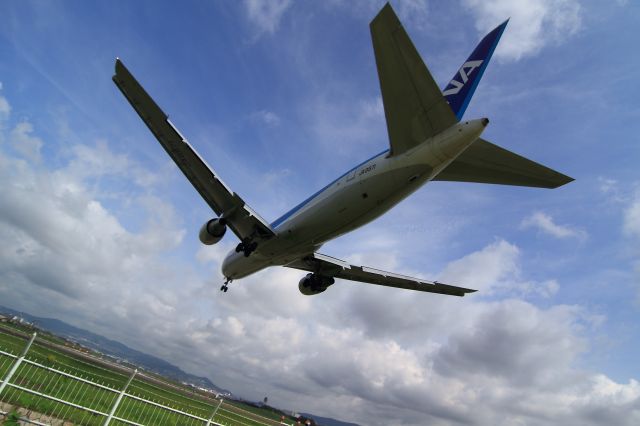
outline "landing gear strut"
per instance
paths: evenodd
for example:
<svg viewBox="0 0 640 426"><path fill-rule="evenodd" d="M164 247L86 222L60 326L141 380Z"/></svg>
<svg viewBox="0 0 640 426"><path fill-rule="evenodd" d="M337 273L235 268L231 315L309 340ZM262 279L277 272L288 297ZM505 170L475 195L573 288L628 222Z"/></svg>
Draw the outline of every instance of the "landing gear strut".
<svg viewBox="0 0 640 426"><path fill-rule="evenodd" d="M252 252L257 248L257 243L258 242L252 241L248 238L244 238L243 241L238 244L235 250L238 254L240 252L244 252L244 257L249 257Z"/></svg>
<svg viewBox="0 0 640 426"><path fill-rule="evenodd" d="M228 283L229 285L232 281L232 279L230 278L226 278L225 276L225 280L223 285L221 286L220 291L225 292L225 294L228 290Z"/></svg>

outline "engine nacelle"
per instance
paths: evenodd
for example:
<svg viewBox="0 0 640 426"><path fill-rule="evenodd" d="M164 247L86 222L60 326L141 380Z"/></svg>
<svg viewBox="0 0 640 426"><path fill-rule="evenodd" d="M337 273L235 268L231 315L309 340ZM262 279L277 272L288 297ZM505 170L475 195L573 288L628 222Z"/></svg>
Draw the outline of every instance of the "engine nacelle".
<svg viewBox="0 0 640 426"><path fill-rule="evenodd" d="M334 278L309 273L299 281L299 290L302 294L307 295L313 295L318 294L323 292L331 285L335 282Z"/></svg>
<svg viewBox="0 0 640 426"><path fill-rule="evenodd" d="M202 243L206 245L212 245L220 241L224 235L227 229L226 222L225 218L219 218L215 219L212 219L205 223L201 228L199 234L199 238Z"/></svg>

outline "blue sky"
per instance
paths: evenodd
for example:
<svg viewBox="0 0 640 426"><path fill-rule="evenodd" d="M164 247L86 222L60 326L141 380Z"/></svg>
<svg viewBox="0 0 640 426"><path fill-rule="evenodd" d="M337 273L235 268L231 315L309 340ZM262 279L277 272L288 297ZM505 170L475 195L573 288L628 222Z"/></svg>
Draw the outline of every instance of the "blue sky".
<svg viewBox="0 0 640 426"><path fill-rule="evenodd" d="M633 424L640 422L639 348L640 268L639 90L636 82L640 9L635 3L562 0L437 2L416 0L391 2L437 81L443 88L484 34L510 16L512 18L465 116L491 118L485 138L576 178L575 182L556 190L435 182L424 187L380 219L325 246L322 251L357 263L481 289L469 298L457 299L341 282L318 297L304 297L296 291L300 273L279 268L233 283L228 294L220 294L220 260L236 243L230 234L216 247L201 247L196 232L212 213L172 163L111 81L115 56L121 58L210 165L264 218L273 220L355 164L386 148L388 143L368 25L383 3L362 1L240 2L11 2L4 5L0 21L0 239L0 303L38 315L56 317L162 357L251 399L267 396L274 405L369 424Z"/></svg>

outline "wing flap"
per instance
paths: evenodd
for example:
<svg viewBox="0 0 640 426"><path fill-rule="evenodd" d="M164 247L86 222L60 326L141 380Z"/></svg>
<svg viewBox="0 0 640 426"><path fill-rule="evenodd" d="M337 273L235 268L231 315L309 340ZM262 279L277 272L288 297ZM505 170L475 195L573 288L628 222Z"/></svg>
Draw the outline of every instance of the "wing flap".
<svg viewBox="0 0 640 426"><path fill-rule="evenodd" d="M408 150L432 136L448 128L458 121L455 116L405 30L388 2L371 22L370 28L391 148L390 155L397 155Z"/></svg>
<svg viewBox="0 0 640 426"><path fill-rule="evenodd" d="M114 82L169 155L198 192L216 214L227 219L228 225L237 236L242 239L257 234L264 238L275 235L270 226L221 180L193 148L171 122L168 117L137 81L118 58L115 67Z"/></svg>
<svg viewBox="0 0 640 426"><path fill-rule="evenodd" d="M352 265L342 260L318 253L313 254L285 266L332 277L365 283L412 290L426 292L457 296L461 297L468 293L476 292L476 290L444 284L436 281L430 281L411 277L364 266Z"/></svg>
<svg viewBox="0 0 640 426"><path fill-rule="evenodd" d="M453 181L522 186L546 188L556 188L570 182L574 179L540 164L479 138L446 168L435 177L433 181Z"/></svg>

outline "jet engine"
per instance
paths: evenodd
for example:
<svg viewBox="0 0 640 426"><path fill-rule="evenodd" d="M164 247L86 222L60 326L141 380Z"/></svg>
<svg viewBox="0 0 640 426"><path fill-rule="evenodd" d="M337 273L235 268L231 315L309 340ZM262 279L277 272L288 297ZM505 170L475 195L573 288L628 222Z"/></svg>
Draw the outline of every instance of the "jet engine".
<svg viewBox="0 0 640 426"><path fill-rule="evenodd" d="M334 278L309 273L305 276L299 281L299 290L302 294L307 295L313 295L318 294L323 292L331 285L335 282Z"/></svg>
<svg viewBox="0 0 640 426"><path fill-rule="evenodd" d="M212 219L205 223L201 228L199 234L199 238L202 243L206 245L212 245L220 241L224 235L227 229L226 222L225 218L215 218L217 219Z"/></svg>

